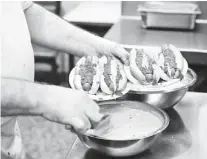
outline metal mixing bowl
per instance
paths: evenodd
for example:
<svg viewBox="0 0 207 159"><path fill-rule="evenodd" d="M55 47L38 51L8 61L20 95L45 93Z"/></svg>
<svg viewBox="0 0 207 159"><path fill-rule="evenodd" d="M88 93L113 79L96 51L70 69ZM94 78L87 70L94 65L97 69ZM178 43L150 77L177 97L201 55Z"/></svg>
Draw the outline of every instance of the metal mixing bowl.
<svg viewBox="0 0 207 159"><path fill-rule="evenodd" d="M122 100L128 100L144 102L159 108L164 109L170 108L176 105L183 97L192 85L196 82L197 78L197 76L195 72L191 69L188 69L188 75L190 75L192 77L190 81L184 85L178 88L173 88L173 87L169 89L159 90L153 91L149 90L143 91L136 91L132 90L128 92L129 93L122 97Z"/></svg>
<svg viewBox="0 0 207 159"><path fill-rule="evenodd" d="M127 140L109 140L99 137L83 134L78 134L79 139L89 148L91 148L103 153L107 155L120 157L124 156L128 156L135 155L144 151L150 147L155 141L156 139L161 133L167 127L169 123L169 118L167 114L162 110L160 109L147 104L135 101L106 101L108 102L103 102L99 103L101 111L101 113L108 114L112 114L125 107L146 111L151 113L155 115L159 118L162 123L162 126L156 131L150 134L148 134L139 138L131 138Z"/></svg>

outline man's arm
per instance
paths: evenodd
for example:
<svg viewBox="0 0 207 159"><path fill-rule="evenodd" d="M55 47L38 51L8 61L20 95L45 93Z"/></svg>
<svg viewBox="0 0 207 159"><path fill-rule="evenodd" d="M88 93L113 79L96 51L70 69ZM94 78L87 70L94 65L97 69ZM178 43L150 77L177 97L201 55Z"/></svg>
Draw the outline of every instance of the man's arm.
<svg viewBox="0 0 207 159"><path fill-rule="evenodd" d="M25 13L31 36L33 42L39 45L44 46L64 52L69 53L71 53L78 56L82 56L87 54L91 54L91 55L99 53L103 53L103 48L104 50L105 51L111 51L113 50L108 50L106 49L111 49L113 48L108 46L110 45L114 45L114 50L115 48L115 43L92 34L77 27L69 23L38 5L36 4L32 4L26 11L25 9Z"/></svg>
<svg viewBox="0 0 207 159"><path fill-rule="evenodd" d="M16 79L6 78L1 77L1 115L3 116L22 115L41 115L41 111L38 102L40 100L41 94L43 91L44 86L42 85L26 81Z"/></svg>
<svg viewBox="0 0 207 159"><path fill-rule="evenodd" d="M38 115L43 117L51 121L67 125L71 125L75 130L80 131L85 131L91 127L91 121L99 122L103 116L103 115L99 113L99 106L93 100L89 98L87 94L81 91L78 91L67 88L50 85L46 85L25 81L18 79L5 78L1 77L1 116L32 115Z"/></svg>

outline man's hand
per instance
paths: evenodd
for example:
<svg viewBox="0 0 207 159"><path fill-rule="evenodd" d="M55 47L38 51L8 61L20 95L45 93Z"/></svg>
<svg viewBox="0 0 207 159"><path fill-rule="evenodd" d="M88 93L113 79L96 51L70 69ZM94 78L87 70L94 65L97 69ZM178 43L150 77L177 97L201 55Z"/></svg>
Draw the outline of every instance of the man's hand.
<svg viewBox="0 0 207 159"><path fill-rule="evenodd" d="M77 132L84 132L88 129L91 128L91 123L95 122L99 122L103 116L103 115L99 113L99 106L92 100L88 97L88 95L83 92L72 90L67 88L63 88L54 86L48 86L47 95L46 93L41 102L39 103L41 108L41 115L45 118L51 121L60 123L66 125L70 125Z"/></svg>
<svg viewBox="0 0 207 159"><path fill-rule="evenodd" d="M92 100L88 96L88 95L83 92L81 92L67 88L49 85L44 85L22 80L16 79L5 78L1 77L1 116L32 115L39 115L51 121L60 123L66 125L71 125L73 129L78 132L83 132L90 128L91 128L91 123L95 123L100 121L103 115L99 113L99 106Z"/></svg>
<svg viewBox="0 0 207 159"><path fill-rule="evenodd" d="M104 55L109 55L114 56L120 59L124 64L128 65L129 63L129 54L123 47L116 43L106 39L99 37L95 37L100 40L97 41L96 39L97 44L94 44L95 47L97 52L99 53L97 54Z"/></svg>

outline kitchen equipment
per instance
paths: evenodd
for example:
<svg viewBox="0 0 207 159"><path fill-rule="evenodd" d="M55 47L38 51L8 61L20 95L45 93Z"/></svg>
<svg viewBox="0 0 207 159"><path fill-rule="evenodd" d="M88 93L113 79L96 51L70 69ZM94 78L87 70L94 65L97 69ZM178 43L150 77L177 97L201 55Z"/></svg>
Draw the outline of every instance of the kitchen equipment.
<svg viewBox="0 0 207 159"><path fill-rule="evenodd" d="M139 87L132 86L131 89L122 99L136 101L144 102L159 108L164 109L170 108L177 104L183 97L185 95L189 88L191 86L195 83L197 79L197 75L196 74L192 69L188 69L187 75L186 75L182 81L176 83L166 87L159 87L161 88L152 87L150 88L145 86Z"/></svg>
<svg viewBox="0 0 207 159"><path fill-rule="evenodd" d="M140 110L146 111L155 115L159 118L162 123L160 128L156 131L150 134L148 134L140 138L132 138L128 140L109 140L99 137L89 135L85 134L78 134L79 139L89 148L91 148L108 155L113 156L129 156L137 154L142 152L149 148L155 141L158 136L160 135L163 130L165 130L169 123L169 118L167 114L163 111L160 109L147 104L135 101L107 101L103 102L99 102L100 108L100 112L104 114L112 113L113 116L113 112L117 112L117 109L121 109L125 110L124 107Z"/></svg>
<svg viewBox="0 0 207 159"><path fill-rule="evenodd" d="M142 21L142 27L145 28L164 28L185 29L194 29L195 27L195 21L197 17L197 15L201 14L201 12L198 5L194 3L173 2L147 2L143 5L139 5L137 11L140 12Z"/></svg>

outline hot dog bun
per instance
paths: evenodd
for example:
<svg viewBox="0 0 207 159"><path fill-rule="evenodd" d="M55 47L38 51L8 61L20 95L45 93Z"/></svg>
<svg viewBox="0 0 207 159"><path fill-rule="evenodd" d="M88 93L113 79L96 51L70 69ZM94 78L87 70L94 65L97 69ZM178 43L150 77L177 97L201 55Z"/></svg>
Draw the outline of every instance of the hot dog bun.
<svg viewBox="0 0 207 159"><path fill-rule="evenodd" d="M118 75L116 81L117 79L117 91L121 91L125 89L127 85L127 79L126 75L124 71L124 67L121 62L117 60L117 70L119 77Z"/></svg>
<svg viewBox="0 0 207 159"><path fill-rule="evenodd" d="M130 69L132 76L142 84L147 85L153 84L154 83L159 80L159 74L155 72L156 66L156 62L150 57L145 53L143 49L132 49L130 53Z"/></svg>
<svg viewBox="0 0 207 159"><path fill-rule="evenodd" d="M180 78L186 74L188 67L187 61L184 58L179 50L174 46L172 44L168 45L165 44L161 46L161 50L162 50L158 55L157 63L162 70L163 70L164 74L161 75L161 78L166 81L168 81L172 79Z"/></svg>
<svg viewBox="0 0 207 159"><path fill-rule="evenodd" d="M124 65L124 70L127 78L131 83L136 84L140 84L140 83L131 73L130 66Z"/></svg>
<svg viewBox="0 0 207 159"><path fill-rule="evenodd" d="M120 91L126 88L127 83L127 79L123 69L123 67L121 63L119 61L112 57L108 57L104 56L100 58L100 63L99 61L101 73L100 80L100 87L103 92L107 94L112 94L116 92L116 91Z"/></svg>
<svg viewBox="0 0 207 159"><path fill-rule="evenodd" d="M73 81L75 89L84 91L89 93L90 94L94 94L98 91L100 83L99 85L99 81L100 75L99 65L99 61L98 57L94 56L87 56L89 57L84 57L80 59L77 63L75 67L75 73Z"/></svg>

